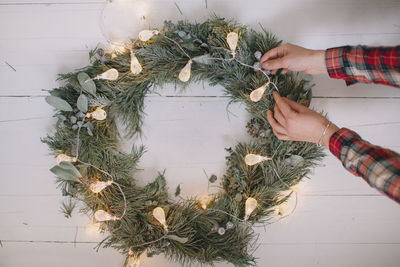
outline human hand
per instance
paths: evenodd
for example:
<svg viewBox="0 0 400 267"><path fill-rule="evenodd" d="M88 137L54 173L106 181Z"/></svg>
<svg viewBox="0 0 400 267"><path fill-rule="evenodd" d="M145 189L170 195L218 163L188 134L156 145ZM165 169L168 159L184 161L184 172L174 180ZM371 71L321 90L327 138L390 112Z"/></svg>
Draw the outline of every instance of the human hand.
<svg viewBox="0 0 400 267"><path fill-rule="evenodd" d="M291 44L284 44L280 46L272 49L267 52L262 56L260 60L260 67L267 70L271 70L274 75L278 69L283 69L282 71L283 75L289 71L294 71L303 72L307 74L314 74L327 73L325 59L325 50L314 50L308 49L298 46Z"/></svg>
<svg viewBox="0 0 400 267"><path fill-rule="evenodd" d="M304 141L309 142L318 143L329 121L324 116L298 103L281 96L276 92L272 93L276 103L274 109L274 113L270 110L267 111L267 118L272 128L274 134L281 140ZM328 127L322 142L329 149L329 140L332 134L339 129L336 125L332 124Z"/></svg>

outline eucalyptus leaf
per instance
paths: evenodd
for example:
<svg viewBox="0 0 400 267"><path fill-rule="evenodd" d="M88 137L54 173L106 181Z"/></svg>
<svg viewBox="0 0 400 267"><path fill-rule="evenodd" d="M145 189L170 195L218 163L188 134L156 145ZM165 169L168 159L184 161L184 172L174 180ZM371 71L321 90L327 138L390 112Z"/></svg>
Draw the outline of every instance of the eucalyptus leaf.
<svg viewBox="0 0 400 267"><path fill-rule="evenodd" d="M54 107L59 110L64 111L69 111L67 112L73 111L73 110L70 104L66 101L58 97L50 95L52 96L46 96L45 100L48 104Z"/></svg>
<svg viewBox="0 0 400 267"><path fill-rule="evenodd" d="M78 129L78 125L74 124L72 127L73 130L77 130Z"/></svg>
<svg viewBox="0 0 400 267"><path fill-rule="evenodd" d="M89 76L89 75L84 72L80 72L77 76L77 78L83 90L84 91L95 96L96 90L96 86Z"/></svg>
<svg viewBox="0 0 400 267"><path fill-rule="evenodd" d="M59 166L64 169L67 170L71 171L74 175L80 178L82 177L82 176L78 169L70 162L68 162L64 161L60 163Z"/></svg>
<svg viewBox="0 0 400 267"><path fill-rule="evenodd" d="M194 57L193 60L194 62L204 64L210 64L211 62L211 58L210 54L205 54L203 55Z"/></svg>
<svg viewBox="0 0 400 267"><path fill-rule="evenodd" d="M183 244L188 242L188 238L184 237L184 238L176 236L177 235L167 235L166 237L171 240L173 240L179 242Z"/></svg>
<svg viewBox="0 0 400 267"><path fill-rule="evenodd" d="M210 183L214 183L217 179L217 176L213 174L213 175L210 176L209 181Z"/></svg>
<svg viewBox="0 0 400 267"><path fill-rule="evenodd" d="M86 95L82 94L78 97L77 102L77 106L80 111L84 113L86 113L88 110L88 97L87 99Z"/></svg>
<svg viewBox="0 0 400 267"><path fill-rule="evenodd" d="M175 197L179 196L181 192L181 189L179 184L176 188L175 193Z"/></svg>
<svg viewBox="0 0 400 267"><path fill-rule="evenodd" d="M51 173L52 172L58 177L63 180L79 181L77 177L72 171L65 169L58 165L57 165L50 169Z"/></svg>
<svg viewBox="0 0 400 267"><path fill-rule="evenodd" d="M77 123L78 127L82 127L83 126L83 122L82 121L78 121Z"/></svg>
<svg viewBox="0 0 400 267"><path fill-rule="evenodd" d="M70 119L71 123L75 124L77 122L77 118L75 116L71 116Z"/></svg>
<svg viewBox="0 0 400 267"><path fill-rule="evenodd" d="M90 136L93 136L93 134L92 130L88 127L87 126L87 131Z"/></svg>
<svg viewBox="0 0 400 267"><path fill-rule="evenodd" d="M178 31L177 34L182 38L184 38L186 35L187 34L183 31Z"/></svg>
<svg viewBox="0 0 400 267"><path fill-rule="evenodd" d="M238 192L235 196L235 200L238 202L242 201L243 198L241 194L239 193Z"/></svg>
<svg viewBox="0 0 400 267"><path fill-rule="evenodd" d="M310 82L313 80L313 76L309 74L305 74L303 78L303 80Z"/></svg>

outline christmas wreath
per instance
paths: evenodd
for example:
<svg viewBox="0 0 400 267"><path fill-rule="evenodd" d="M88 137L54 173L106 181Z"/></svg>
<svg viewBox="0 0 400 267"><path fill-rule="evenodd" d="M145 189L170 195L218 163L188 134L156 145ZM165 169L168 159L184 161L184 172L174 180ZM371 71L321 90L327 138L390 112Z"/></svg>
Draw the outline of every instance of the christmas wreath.
<svg viewBox="0 0 400 267"><path fill-rule="evenodd" d="M311 85L309 77L301 77L297 74L273 74L260 69L258 62L262 53L281 44L275 36L263 29L261 33L217 17L213 17L203 23L165 22L163 29L141 31L137 40L133 40L121 50L110 52L98 47L90 53L91 65L72 73L59 75L59 80L64 81L64 85L51 91L45 101L57 109L55 131L41 140L48 145L56 158L58 164L50 170L56 175L59 188L68 200L62 207L68 217L75 205L74 198L83 204L81 211L94 218L94 226L109 234L97 247L113 247L126 256L126 266L136 266L140 255L146 252L148 256L163 253L172 260L185 264L193 263L212 264L224 260L238 266L255 265L255 259L252 255L256 236L252 228L255 223L267 223L278 206L286 201L292 193L291 188L307 175L323 156L322 150L314 144L302 142L280 141L272 133L265 114L275 104L271 93L277 89L280 94L308 106L311 98ZM161 87L168 82L183 86L196 81L208 81L210 85L222 85L226 94L232 102L244 103L251 117L246 129L253 138L250 143L239 143L233 148L227 149L226 172L221 178L222 190L212 195L174 201L168 194L164 174L160 173L154 181L142 187L136 185L135 173L138 162L144 151L143 147L134 146L131 153L123 153L118 144L119 132L116 125L117 118L125 127L129 138L141 133L145 97L154 86ZM215 182L217 176L213 175L208 180ZM178 186L176 196L181 191Z"/></svg>

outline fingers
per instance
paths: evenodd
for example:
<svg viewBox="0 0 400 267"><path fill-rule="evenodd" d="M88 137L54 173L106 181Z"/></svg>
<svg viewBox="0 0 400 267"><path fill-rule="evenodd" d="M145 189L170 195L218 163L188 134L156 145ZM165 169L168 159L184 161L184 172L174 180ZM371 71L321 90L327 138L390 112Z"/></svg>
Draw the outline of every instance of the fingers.
<svg viewBox="0 0 400 267"><path fill-rule="evenodd" d="M282 47L280 46L278 47L276 47L266 52L260 59L260 65L269 59L273 59L279 57L282 53Z"/></svg>
<svg viewBox="0 0 400 267"><path fill-rule="evenodd" d="M274 108L274 116L278 123L285 127L286 123L286 120L283 115L278 105L275 105Z"/></svg>
<svg viewBox="0 0 400 267"><path fill-rule="evenodd" d="M283 58L279 58L277 59L273 59L263 62L265 63L260 63L261 68L274 71L275 69L275 71L282 68L287 68L286 64L285 63Z"/></svg>
<svg viewBox="0 0 400 267"><path fill-rule="evenodd" d="M287 98L281 97L282 100L288 104L291 108L297 112L303 112L309 110L308 108L294 101L290 100Z"/></svg>
<svg viewBox="0 0 400 267"><path fill-rule="evenodd" d="M273 116L272 112L273 111L269 110L267 112L267 119L271 126L273 130L275 135L285 135L285 137L287 133L284 127L277 122Z"/></svg>
<svg viewBox="0 0 400 267"><path fill-rule="evenodd" d="M293 112L293 111L289 104L285 101L283 99L275 90L273 93L274 100L275 98L276 105L278 105L281 112L284 117L286 118L292 114Z"/></svg>

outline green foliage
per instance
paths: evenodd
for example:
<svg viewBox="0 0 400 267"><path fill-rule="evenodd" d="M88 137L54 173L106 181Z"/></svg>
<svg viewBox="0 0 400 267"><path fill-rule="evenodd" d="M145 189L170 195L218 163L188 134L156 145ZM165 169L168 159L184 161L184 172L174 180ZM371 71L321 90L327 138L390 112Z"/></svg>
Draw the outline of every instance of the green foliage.
<svg viewBox="0 0 400 267"><path fill-rule="evenodd" d="M107 171L121 187L128 203L125 216L121 220L102 222L102 228L108 230L110 234L99 246L112 247L127 255L130 250L135 257L146 252L150 256L163 253L170 259L185 265L193 263L210 264L227 260L236 266L255 265L255 259L252 255L257 239L251 225L268 221L274 207L286 200L279 194L304 179L323 156L322 150L312 143L281 141L274 136L265 116L266 110L274 106L271 86L260 101L254 104L249 98L249 92L267 82L265 76L232 60L226 61L209 59L214 58L230 59L231 55L226 42L226 34L234 30L240 35L236 57L245 64L252 65L257 62L255 51L264 52L282 43L274 35L264 30L260 33L216 16L202 23L166 22L160 34L145 43L134 39L131 44L144 70L136 76L130 72L130 52L117 53L115 58L105 57L105 53L92 52L91 65L75 72L60 75L59 79L65 82L63 87L53 89L46 101L58 109L55 115L58 119L55 133L43 139L53 152L74 156L79 145L79 161L73 164L61 164L51 169L57 177L58 186L64 195L83 201L84 206L81 212L91 214L100 208L120 217L124 206L123 196L116 186L109 186L99 194L93 194L88 187L90 182L98 180L106 181L110 178L98 169ZM227 149L227 170L221 179L222 190L213 196L208 209L202 210L196 199L181 199L177 202L172 201L168 194L164 174L160 172L154 181L142 187L135 185L137 163L144 151L144 147L133 147L131 154L122 152L118 144L119 134L116 125L116 118L124 125L129 136L140 134L144 112L144 98L151 88L171 83L183 88L188 85L177 80L178 73L189 60L178 46L164 36L177 41L194 60L190 82L206 81L211 85L222 85L231 102L239 102L244 104L251 118L247 125L247 131L254 139L249 143L239 143L233 148ZM305 81L295 74L278 75L271 75L272 81L277 85L281 94L308 106L311 96L311 86L309 77ZM244 158L249 152L272 156L272 160L250 167L244 163ZM236 219L244 217L245 201L249 197L257 198L258 206L249 219L248 224ZM159 206L165 210L169 233L165 234L163 228L152 216L152 210ZM119 79L112 81L90 79L112 67L120 71ZM101 106L107 111L108 117L102 121L84 118L86 111L93 111L97 106ZM215 229L225 226L229 222L234 225L221 236ZM80 132L79 143L76 139L79 126L88 130ZM214 175L208 178L211 183L217 180ZM177 187L175 196L180 195L180 187ZM83 175L78 175L71 165ZM82 162L90 163L93 167Z"/></svg>

